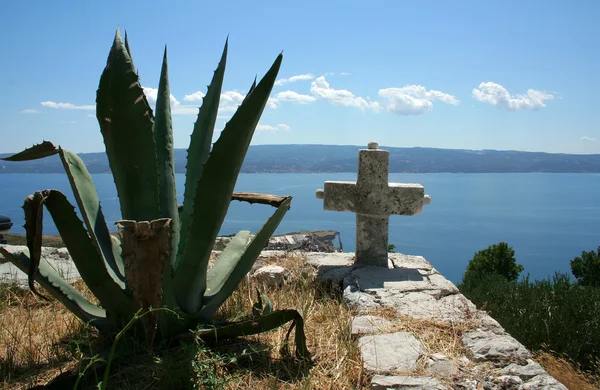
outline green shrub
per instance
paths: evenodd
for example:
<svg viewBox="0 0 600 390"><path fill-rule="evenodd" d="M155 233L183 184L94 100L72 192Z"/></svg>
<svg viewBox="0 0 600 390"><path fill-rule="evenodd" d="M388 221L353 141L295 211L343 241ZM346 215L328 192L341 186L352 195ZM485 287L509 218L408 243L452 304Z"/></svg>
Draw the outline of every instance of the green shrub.
<svg viewBox="0 0 600 390"><path fill-rule="evenodd" d="M566 355L586 369L598 369L594 364L600 357L600 288L593 286L581 286L573 282L568 274L556 273L553 278L531 282L528 276L519 281L510 281L498 274L480 278L476 285L462 285L461 290L478 308L487 302L487 311L494 318L514 337L530 349L536 350L545 348Z"/></svg>
<svg viewBox="0 0 600 390"><path fill-rule="evenodd" d="M468 288L472 288L481 283L481 280L493 275L497 275L502 277L508 281L515 281L523 270L523 266L516 263L514 250L507 243L501 242L500 243L492 245L485 249L477 252L469 263L463 277L462 285Z"/></svg>
<svg viewBox="0 0 600 390"><path fill-rule="evenodd" d="M575 277L580 285L585 286L600 286L600 245L595 253L593 250L588 252L583 251L581 257L577 257L570 262L572 273Z"/></svg>

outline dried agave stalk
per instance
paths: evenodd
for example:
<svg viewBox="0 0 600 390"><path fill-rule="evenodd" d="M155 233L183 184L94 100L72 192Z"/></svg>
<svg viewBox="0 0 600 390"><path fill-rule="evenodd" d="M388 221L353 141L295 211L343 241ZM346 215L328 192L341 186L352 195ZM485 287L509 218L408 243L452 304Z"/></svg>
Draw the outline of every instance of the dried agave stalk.
<svg viewBox="0 0 600 390"><path fill-rule="evenodd" d="M125 267L125 276L128 286L132 291L135 302L146 312L150 308L161 308L162 294L162 283L164 263L169 259L169 243L171 218L163 218L149 222L145 221L139 222L128 220L116 221L121 239L122 256ZM158 318L158 312L154 311L142 317L141 320L144 327L148 344L152 348L156 332L156 326Z"/></svg>

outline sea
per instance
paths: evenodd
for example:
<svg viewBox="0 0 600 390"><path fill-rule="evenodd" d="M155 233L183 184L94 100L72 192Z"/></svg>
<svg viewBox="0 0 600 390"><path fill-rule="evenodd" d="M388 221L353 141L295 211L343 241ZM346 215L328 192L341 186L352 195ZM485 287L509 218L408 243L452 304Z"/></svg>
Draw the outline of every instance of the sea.
<svg viewBox="0 0 600 390"><path fill-rule="evenodd" d="M421 174L389 174L390 182L421 183L433 201L415 216L390 216L389 243L395 245L398 253L424 256L446 277L456 283L460 282L468 262L476 252L498 242L506 242L514 249L517 262L525 267L523 275L529 274L532 279L549 278L556 272L570 273L570 260L585 251L596 250L600 244L600 174L508 173L477 174L437 173ZM323 201L316 198L315 193L328 180L356 180L356 173L293 174L289 173L257 173L253 174L240 174L235 191L243 191L293 196L292 206L275 233L280 234L303 230L334 230L339 231L344 251L351 252L355 247L355 214L348 212L336 212L323 210ZM15 225L11 233L23 233L23 212L21 208L24 198L39 189L59 189L76 205L66 176L61 174L0 174L0 213L11 218ZM220 234L233 234L240 230L248 229L255 232L275 209L265 205L254 205L233 201ZM114 222L120 218L120 210L112 175L96 173L93 177L110 230L116 230ZM58 234L47 212L44 218L44 234ZM177 174L176 179L179 201L182 202L185 179L184 174Z"/></svg>

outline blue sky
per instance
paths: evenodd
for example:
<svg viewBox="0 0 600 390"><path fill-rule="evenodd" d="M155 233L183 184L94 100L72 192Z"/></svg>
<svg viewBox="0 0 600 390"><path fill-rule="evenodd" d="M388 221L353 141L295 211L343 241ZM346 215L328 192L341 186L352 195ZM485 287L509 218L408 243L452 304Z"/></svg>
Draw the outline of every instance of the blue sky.
<svg viewBox="0 0 600 390"><path fill-rule="evenodd" d="M600 153L600 115L595 100L600 84L600 53L598 49L600 1L440 1L418 2L394 1L308 1L296 2L274 1L174 1L170 3L150 1L5 1L0 4L0 31L4 38L0 74L1 98L0 152L14 152L46 139L78 153L105 150L94 113L96 88L117 26L127 30L135 63L150 101L158 83L163 46L168 45L176 147L187 148L198 105L217 64L227 34L231 40L217 130L222 128L257 73L261 77L281 50L285 53L280 78L252 143L257 144L285 144L294 143L366 145L371 139L387 146L518 150L575 153Z"/></svg>

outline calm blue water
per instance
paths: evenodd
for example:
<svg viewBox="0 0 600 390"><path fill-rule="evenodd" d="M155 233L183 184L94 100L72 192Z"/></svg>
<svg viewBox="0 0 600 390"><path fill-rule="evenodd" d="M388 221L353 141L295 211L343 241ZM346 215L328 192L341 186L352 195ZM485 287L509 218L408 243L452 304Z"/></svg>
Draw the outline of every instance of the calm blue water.
<svg viewBox="0 0 600 390"><path fill-rule="evenodd" d="M440 272L453 281L459 281L468 262L476 251L501 241L507 242L515 249L517 260L533 278L542 278L552 275L555 271L570 272L569 261L583 251L595 249L600 243L600 174L390 174L390 181L420 183L432 198L431 204L425 206L423 212L415 216L391 216L389 241L402 253L424 255ZM322 200L315 199L315 190L322 187L325 180L356 180L355 174L240 174L236 190L294 196L292 207L278 229L278 233L300 230L329 229L340 231L345 251L354 251L355 217L352 213L323 211ZM23 213L21 207L24 197L36 190L55 188L65 192L75 205L66 176L57 174L2 174L0 178L0 214L8 215L16 225L11 232L22 233ZM228 216L222 228L222 234L234 233L243 229L257 230L272 211L269 206L232 202ZM105 215L112 230L120 212L111 175L93 175ZM45 234L57 234L47 214L44 225ZM177 186L181 201L185 177L177 174Z"/></svg>

